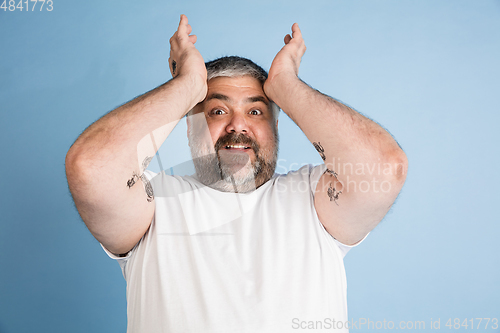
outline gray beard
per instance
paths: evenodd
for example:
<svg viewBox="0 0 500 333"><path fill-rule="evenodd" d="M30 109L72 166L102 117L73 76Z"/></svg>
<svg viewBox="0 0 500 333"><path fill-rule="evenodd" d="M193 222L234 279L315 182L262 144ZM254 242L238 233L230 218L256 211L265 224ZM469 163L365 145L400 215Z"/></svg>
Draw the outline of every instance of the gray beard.
<svg viewBox="0 0 500 333"><path fill-rule="evenodd" d="M193 161L199 181L205 185L220 191L226 192L245 193L256 189L266 182L273 176L275 170L277 159L279 138L276 132L274 149L271 151L263 151L256 143L252 141L252 148L255 154L255 161L251 161L249 155L245 153L226 153L220 143L221 139L219 139L214 148L208 146L208 144L196 137L193 133L189 133L189 143L191 150ZM234 135L236 143L242 136Z"/></svg>

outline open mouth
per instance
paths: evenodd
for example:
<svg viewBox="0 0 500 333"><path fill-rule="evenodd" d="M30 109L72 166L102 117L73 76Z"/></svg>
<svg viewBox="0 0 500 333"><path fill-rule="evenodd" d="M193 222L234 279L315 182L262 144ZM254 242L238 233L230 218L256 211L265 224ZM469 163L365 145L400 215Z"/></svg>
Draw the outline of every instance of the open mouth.
<svg viewBox="0 0 500 333"><path fill-rule="evenodd" d="M242 144L236 145L236 144L234 145L226 145L224 148L227 150L244 150L249 149L252 147L245 145L240 145Z"/></svg>
<svg viewBox="0 0 500 333"><path fill-rule="evenodd" d="M214 148L216 152L239 153L243 153L248 154L254 152L256 155L258 151L258 146L255 141L243 134L230 133L219 138L215 144Z"/></svg>

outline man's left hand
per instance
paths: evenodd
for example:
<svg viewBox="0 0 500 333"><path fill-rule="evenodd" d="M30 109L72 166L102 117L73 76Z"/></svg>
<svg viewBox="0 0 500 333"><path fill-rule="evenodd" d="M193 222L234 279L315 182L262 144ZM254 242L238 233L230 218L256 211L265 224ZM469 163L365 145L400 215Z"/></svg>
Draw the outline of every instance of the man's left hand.
<svg viewBox="0 0 500 333"><path fill-rule="evenodd" d="M264 85L264 90L267 96L274 100L273 96L275 96L278 92L278 88L274 85L279 85L278 81L284 80L297 79L300 65L301 59L306 50L306 47L299 27L297 23L292 24L292 35L288 34L284 37L285 46L278 52L273 61L269 73L268 78Z"/></svg>

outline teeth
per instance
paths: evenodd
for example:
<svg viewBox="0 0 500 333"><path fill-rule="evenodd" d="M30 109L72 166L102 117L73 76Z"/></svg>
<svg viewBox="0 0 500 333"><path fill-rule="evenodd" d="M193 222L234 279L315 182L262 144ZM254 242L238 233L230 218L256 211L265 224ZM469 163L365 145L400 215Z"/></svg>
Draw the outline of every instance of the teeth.
<svg viewBox="0 0 500 333"><path fill-rule="evenodd" d="M227 148L231 148L244 149L248 147L241 145L240 145L229 145L225 147Z"/></svg>

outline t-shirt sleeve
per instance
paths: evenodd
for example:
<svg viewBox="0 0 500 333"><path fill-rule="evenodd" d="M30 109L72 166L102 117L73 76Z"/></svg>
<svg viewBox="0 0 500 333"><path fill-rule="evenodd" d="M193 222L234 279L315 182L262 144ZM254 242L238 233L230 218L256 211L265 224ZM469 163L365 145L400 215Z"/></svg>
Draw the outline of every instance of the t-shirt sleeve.
<svg viewBox="0 0 500 333"><path fill-rule="evenodd" d="M314 166L310 165L310 179L311 189L313 196L314 196L317 185L319 181L319 180L326 170L326 165L324 164L319 164L321 165Z"/></svg>
<svg viewBox="0 0 500 333"><path fill-rule="evenodd" d="M351 245L347 245L339 241L332 236L330 235L333 240L337 245L341 251L344 256L346 255L349 250L357 246L363 242L369 234L369 232L364 238L355 244ZM325 228L325 232L327 232L326 230Z"/></svg>
<svg viewBox="0 0 500 333"><path fill-rule="evenodd" d="M316 166L310 166L310 186L312 193L313 199L314 197L316 188L319 181L322 176L326 170L326 164L321 164ZM345 256L350 249L357 246L363 242L369 234L369 233L361 240L355 244L351 245L347 245L335 239L325 228L325 232L329 235L340 250L344 256Z"/></svg>
<svg viewBox="0 0 500 333"><path fill-rule="evenodd" d="M126 279L126 265L137 245L130 251L124 256L119 256L111 252L108 249L107 250L101 242L100 244L105 253L112 259L116 260L120 267L122 271L122 273L125 279Z"/></svg>

